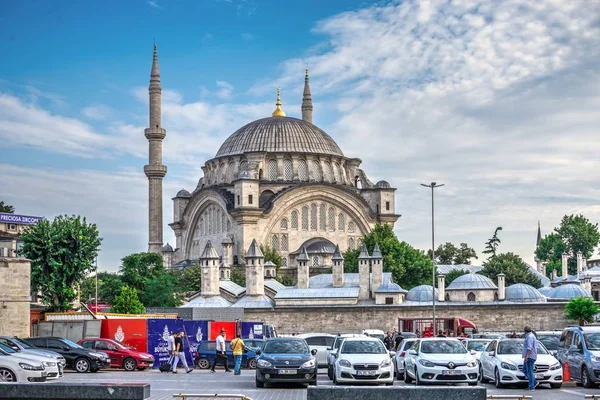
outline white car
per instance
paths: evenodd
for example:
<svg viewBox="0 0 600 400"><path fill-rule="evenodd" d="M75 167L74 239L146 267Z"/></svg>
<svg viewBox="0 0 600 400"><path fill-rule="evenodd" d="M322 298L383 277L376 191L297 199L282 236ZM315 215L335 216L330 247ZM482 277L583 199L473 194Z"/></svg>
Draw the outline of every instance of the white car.
<svg viewBox="0 0 600 400"><path fill-rule="evenodd" d="M400 345L400 348L396 350L395 363L396 370L396 375L398 380L402 380L404 377L404 362L406 355L407 351L411 349L415 343L416 343L417 339L404 339Z"/></svg>
<svg viewBox="0 0 600 400"><path fill-rule="evenodd" d="M524 339L503 339L492 341L482 355L480 361L480 365L481 383L487 383L490 381L494 381L497 388L501 388L507 384L524 383L528 382L523 372L523 365L522 352ZM537 345L538 355L534 370L536 380L540 383L548 383L553 388L561 388L563 379L562 367L558 360L547 352L545 347L538 340Z"/></svg>
<svg viewBox="0 0 600 400"><path fill-rule="evenodd" d="M30 354L37 355L54 359L57 363L59 368L59 374L62 378L64 369L66 366L66 361L64 357L59 353L44 349L39 349L34 347L30 345L26 342L16 337L4 336L0 336L0 344L3 344L9 347L13 350L21 354Z"/></svg>
<svg viewBox="0 0 600 400"><path fill-rule="evenodd" d="M25 359L0 352L0 383L5 382L9 383L16 382L45 382L46 380L47 373L44 366L40 363L32 360Z"/></svg>
<svg viewBox="0 0 600 400"><path fill-rule="evenodd" d="M327 366L328 348L331 348L333 344L336 337L335 335L324 333L307 333L295 336L299 338L305 339L311 351L313 350L317 350L317 353L315 357L319 368L323 368Z"/></svg>
<svg viewBox="0 0 600 400"><path fill-rule="evenodd" d="M339 349L335 364L333 384L350 383L385 384L391 386L394 380L394 366L391 358L396 353L387 351L380 339L368 337L358 337L354 338L347 338L343 340Z"/></svg>
<svg viewBox="0 0 600 400"><path fill-rule="evenodd" d="M382 341L383 341L386 335L386 334L383 330L373 329L365 329L367 330L363 330L362 334L368 336L374 337L379 339Z"/></svg>
<svg viewBox="0 0 600 400"><path fill-rule="evenodd" d="M474 357L479 361L482 353L484 352L489 344L493 339L462 339L461 341L465 346L468 351L474 350L475 352Z"/></svg>
<svg viewBox="0 0 600 400"><path fill-rule="evenodd" d="M329 379L333 380L334 369L335 365L335 361L339 347L344 339L350 337L366 337L365 335L359 334L343 334L336 336L332 347L328 348L327 360L327 364L328 374Z"/></svg>
<svg viewBox="0 0 600 400"><path fill-rule="evenodd" d="M19 353L7 346L0 344L0 354L9 355L17 357L22 359L35 361L41 363L45 367L46 375L47 380L51 380L58 379L61 373L58 364L55 359L48 357L32 354Z"/></svg>
<svg viewBox="0 0 600 400"><path fill-rule="evenodd" d="M418 340L408 352L405 360L404 379L406 383L412 383L413 379L417 385L437 383L467 383L471 386L477 385L479 372L478 369L478 361L474 358L475 351L468 352L464 346L458 339L446 338L426 338Z"/></svg>

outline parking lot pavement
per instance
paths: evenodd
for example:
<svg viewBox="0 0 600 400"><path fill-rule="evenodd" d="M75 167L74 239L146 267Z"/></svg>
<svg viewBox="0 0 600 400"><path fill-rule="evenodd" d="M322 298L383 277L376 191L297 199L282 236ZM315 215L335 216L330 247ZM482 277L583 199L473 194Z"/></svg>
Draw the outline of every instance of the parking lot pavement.
<svg viewBox="0 0 600 400"><path fill-rule="evenodd" d="M79 374L71 371L65 371L65 377L59 382L138 383L149 383L151 387L151 400L162 400L173 399L173 394L180 393L209 394L240 394L248 396L254 400L306 400L306 388L300 385L292 385L278 386L261 389L255 388L254 377L254 370L243 370L242 375L238 376L219 370L215 373L205 370L195 370L189 374L180 369L178 374L166 373L161 373L157 370L128 372L121 370L111 370L94 373ZM584 399L584 394L599 394L599 389L586 389L578 387L557 389L551 389L546 385L542 385L534 392L529 392L523 388L496 389L493 385L485 384L489 395L532 395L533 400L569 400ZM318 385L324 386L333 384L325 375L319 374ZM405 386L404 382L395 381L394 386Z"/></svg>

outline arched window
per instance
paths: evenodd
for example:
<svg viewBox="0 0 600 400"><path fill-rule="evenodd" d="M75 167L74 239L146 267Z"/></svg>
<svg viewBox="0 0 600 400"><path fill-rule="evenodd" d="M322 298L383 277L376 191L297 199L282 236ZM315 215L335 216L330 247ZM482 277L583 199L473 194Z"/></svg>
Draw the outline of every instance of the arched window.
<svg viewBox="0 0 600 400"><path fill-rule="evenodd" d="M318 256L314 256L313 259L312 266L314 267L318 267L319 265L319 258Z"/></svg>
<svg viewBox="0 0 600 400"><path fill-rule="evenodd" d="M280 224L280 228L283 232L284 231L288 229L288 222L286 218L285 218L281 220Z"/></svg>
<svg viewBox="0 0 600 400"><path fill-rule="evenodd" d="M273 235L272 238L271 245L272 249L277 250L279 250L279 241L277 235Z"/></svg>
<svg viewBox="0 0 600 400"><path fill-rule="evenodd" d="M448 293L446 293L445 296L445 301L450 301L450 297Z"/></svg>
<svg viewBox="0 0 600 400"><path fill-rule="evenodd" d="M314 160L313 160L310 165L310 180L313 181L321 181L321 176L320 165L318 161Z"/></svg>
<svg viewBox="0 0 600 400"><path fill-rule="evenodd" d="M236 163L232 162L229 164L228 173L228 183L231 183L236 177L235 168L235 164Z"/></svg>
<svg viewBox="0 0 600 400"><path fill-rule="evenodd" d="M245 160L244 160L240 162L239 167L238 174L242 174L240 173L247 171L248 165L247 161Z"/></svg>
<svg viewBox="0 0 600 400"><path fill-rule="evenodd" d="M298 163L298 177L300 181L308 181L308 169L306 160L301 159Z"/></svg>
<svg viewBox="0 0 600 400"><path fill-rule="evenodd" d="M211 227L212 225L212 218L211 211L209 208L207 211L207 235L213 234L212 233Z"/></svg>
<svg viewBox="0 0 600 400"><path fill-rule="evenodd" d="M341 212L338 216L338 230L340 231L344 231L345 229L345 215L342 213Z"/></svg>
<svg viewBox="0 0 600 400"><path fill-rule="evenodd" d="M227 218L224 212L222 215L222 232L227 232Z"/></svg>
<svg viewBox="0 0 600 400"><path fill-rule="evenodd" d="M227 178L227 173L226 164L222 163L219 168L220 170L220 183L225 183Z"/></svg>
<svg viewBox="0 0 600 400"><path fill-rule="evenodd" d="M335 212L333 208L329 208L328 215L328 219L329 219L328 223L329 227L329 231L335 231Z"/></svg>
<svg viewBox="0 0 600 400"><path fill-rule="evenodd" d="M317 213L318 211L317 206L314 202L312 205L311 203L311 222L310 226L311 230L317 230L317 217L318 219Z"/></svg>
<svg viewBox="0 0 600 400"><path fill-rule="evenodd" d="M227 220L227 232L230 232L231 230L231 224L229 220Z"/></svg>
<svg viewBox="0 0 600 400"><path fill-rule="evenodd" d="M325 204L321 204L320 206L319 221L319 229L323 231L326 231L326 206Z"/></svg>
<svg viewBox="0 0 600 400"><path fill-rule="evenodd" d="M292 181L293 179L293 167L292 160L288 159L284 159L284 180L288 181Z"/></svg>
<svg viewBox="0 0 600 400"><path fill-rule="evenodd" d="M355 232L355 225L353 221L350 221L348 225L348 232L353 233Z"/></svg>
<svg viewBox="0 0 600 400"><path fill-rule="evenodd" d="M297 230L298 228L298 212L295 210L293 210L291 214L291 229L293 230Z"/></svg>
<svg viewBox="0 0 600 400"><path fill-rule="evenodd" d="M225 275L225 273L222 269L222 271L220 271L220 278L223 279L224 279Z"/></svg>
<svg viewBox="0 0 600 400"><path fill-rule="evenodd" d="M228 269L226 273L227 279L230 279L230 272Z"/></svg>
<svg viewBox="0 0 600 400"><path fill-rule="evenodd" d="M216 221L216 226L215 230L217 234L218 233L221 232L223 217L222 213L221 212L217 210L216 213L217 218Z"/></svg>
<svg viewBox="0 0 600 400"><path fill-rule="evenodd" d="M348 241L348 248L349 250L353 250L355 247L355 243L353 238L349 238Z"/></svg>
<svg viewBox="0 0 600 400"><path fill-rule="evenodd" d="M268 269L267 268L265 272L266 272L265 276L266 274L266 277L270 277L271 273L270 275L270 270Z"/></svg>
<svg viewBox="0 0 600 400"><path fill-rule="evenodd" d="M282 235L281 238L281 251L288 251L288 239L287 235Z"/></svg>
<svg viewBox="0 0 600 400"><path fill-rule="evenodd" d="M308 207L306 206L305 205L302 209L302 230L308 230Z"/></svg>
<svg viewBox="0 0 600 400"><path fill-rule="evenodd" d="M273 180L271 181L277 180L278 171L277 170L277 161L273 159L270 159L268 163L268 168L269 180Z"/></svg>
<svg viewBox="0 0 600 400"><path fill-rule="evenodd" d="M494 300L497 301L499 300L498 293L499 292L494 292Z"/></svg>
<svg viewBox="0 0 600 400"><path fill-rule="evenodd" d="M338 163L334 162L333 165L333 173L335 182L340 183L341 183L340 175L339 171L339 167Z"/></svg>
<svg viewBox="0 0 600 400"><path fill-rule="evenodd" d="M282 267L286 268L288 265L288 261L287 257L282 257Z"/></svg>
<svg viewBox="0 0 600 400"><path fill-rule="evenodd" d="M331 165L329 162L325 162L324 164L324 168L323 175L324 176L323 180L327 182L332 182L332 174Z"/></svg>
<svg viewBox="0 0 600 400"><path fill-rule="evenodd" d="M471 302L475 302L476 301L476 297L474 293L473 292L469 292L467 296L467 301Z"/></svg>

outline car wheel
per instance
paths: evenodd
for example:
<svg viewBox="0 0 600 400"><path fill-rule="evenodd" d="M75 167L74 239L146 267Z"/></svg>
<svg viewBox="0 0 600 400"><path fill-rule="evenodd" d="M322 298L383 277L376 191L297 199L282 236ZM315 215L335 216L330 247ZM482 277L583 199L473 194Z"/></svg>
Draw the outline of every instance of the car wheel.
<svg viewBox="0 0 600 400"><path fill-rule="evenodd" d="M495 387L498 388L503 388L504 386L500 379L500 375L498 369L496 369L495 372Z"/></svg>
<svg viewBox="0 0 600 400"><path fill-rule="evenodd" d="M415 367L415 372L414 370L415 376L415 385L418 386L422 385L422 382L420 381L418 369L419 368Z"/></svg>
<svg viewBox="0 0 600 400"><path fill-rule="evenodd" d="M560 389L562 387L562 383L551 383L550 385L552 389Z"/></svg>
<svg viewBox="0 0 600 400"><path fill-rule="evenodd" d="M408 374L407 369L405 366L404 375L404 379L405 383L410 384L412 383L412 379Z"/></svg>
<svg viewBox="0 0 600 400"><path fill-rule="evenodd" d="M255 378L255 384L256 388L264 388L264 382L260 382L259 380Z"/></svg>
<svg viewBox="0 0 600 400"><path fill-rule="evenodd" d="M257 365L256 360L255 358L250 358L248 361L248 368L253 369L255 369Z"/></svg>
<svg viewBox="0 0 600 400"><path fill-rule="evenodd" d="M327 375L328 373L328 378L331 380L333 380L332 370L331 366L328 366L328 370Z"/></svg>
<svg viewBox="0 0 600 400"><path fill-rule="evenodd" d="M488 382L490 381L486 378L484 376L482 367L480 366L479 370L480 380L482 384L490 383Z"/></svg>
<svg viewBox="0 0 600 400"><path fill-rule="evenodd" d="M74 365L74 369L79 373L85 373L89 371L90 369L90 363L87 359L83 358L79 358L75 360Z"/></svg>
<svg viewBox="0 0 600 400"><path fill-rule="evenodd" d="M5 368L0 368L0 382L17 382L17 378L15 374L11 371Z"/></svg>
<svg viewBox="0 0 600 400"><path fill-rule="evenodd" d="M202 369L206 369L210 368L210 361L206 358L199 358L197 362L198 367Z"/></svg>
<svg viewBox="0 0 600 400"><path fill-rule="evenodd" d="M134 358L128 357L123 361L122 366L126 371L133 371L137 368L137 364Z"/></svg>
<svg viewBox="0 0 600 400"><path fill-rule="evenodd" d="M400 381L404 380L404 372L400 373L399 371L397 374L397 380Z"/></svg>
<svg viewBox="0 0 600 400"><path fill-rule="evenodd" d="M586 366L583 366L581 373L582 379L582 383L584 388L594 388L595 386L594 382L591 380L587 370Z"/></svg>

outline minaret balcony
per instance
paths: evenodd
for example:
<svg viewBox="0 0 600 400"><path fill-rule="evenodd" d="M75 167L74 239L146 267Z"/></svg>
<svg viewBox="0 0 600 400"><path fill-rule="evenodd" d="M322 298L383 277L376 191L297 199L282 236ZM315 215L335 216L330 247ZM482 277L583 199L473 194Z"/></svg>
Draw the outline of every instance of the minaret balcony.
<svg viewBox="0 0 600 400"><path fill-rule="evenodd" d="M144 165L144 171L145 175L149 178L162 178L166 175L167 171L167 166L163 165L157 165L152 164L148 165Z"/></svg>
<svg viewBox="0 0 600 400"><path fill-rule="evenodd" d="M166 130L162 128L158 127L151 127L144 130L145 136L148 140L162 140L165 138L166 134Z"/></svg>

